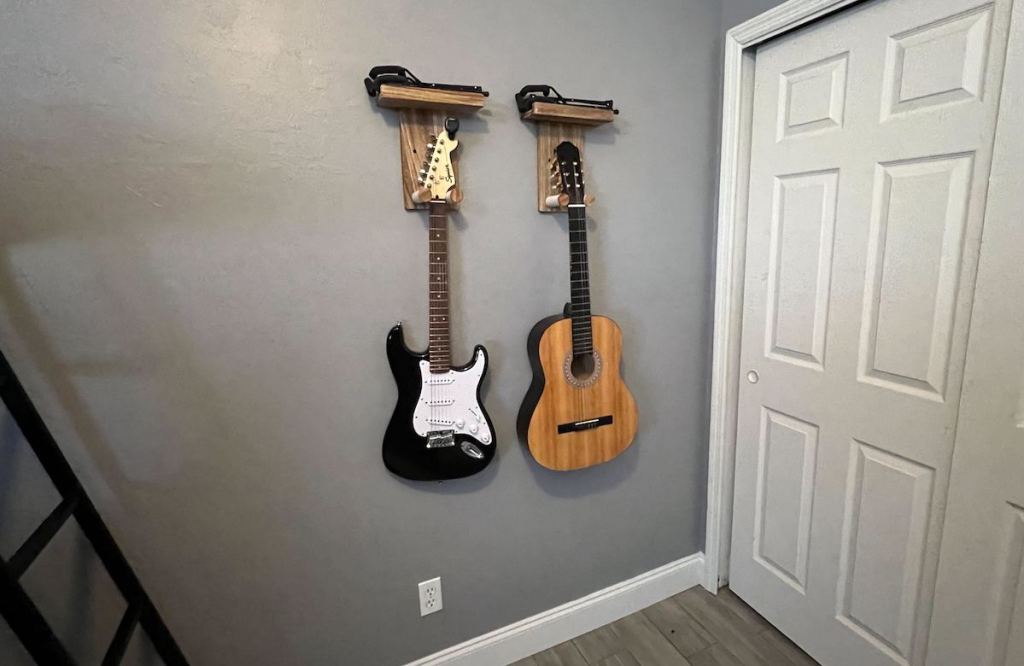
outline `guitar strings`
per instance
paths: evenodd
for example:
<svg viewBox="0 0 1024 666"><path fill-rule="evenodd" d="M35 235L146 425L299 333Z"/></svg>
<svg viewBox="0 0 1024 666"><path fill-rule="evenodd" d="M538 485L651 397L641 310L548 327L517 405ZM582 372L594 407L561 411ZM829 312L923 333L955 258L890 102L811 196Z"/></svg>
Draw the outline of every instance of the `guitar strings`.
<svg viewBox="0 0 1024 666"><path fill-rule="evenodd" d="M589 250L586 231L586 219L585 212L573 219L573 211L586 211L578 208L570 210L569 218L570 244L570 273L571 291L575 292L577 288L573 282L579 282L586 285L586 309L589 314L590 308L589 269ZM584 420L588 416L587 401L587 389L580 387L577 394L577 408L576 421ZM592 320L588 314L590 334L589 341L590 353L593 354L593 327ZM577 336L574 315L573 319L572 334L574 343ZM571 301L576 301L576 294L571 292ZM582 244L582 250L576 249L576 244ZM581 340L580 347L587 341ZM577 314L573 306L573 315ZM572 356L575 356L575 344ZM574 272L577 277L573 280Z"/></svg>

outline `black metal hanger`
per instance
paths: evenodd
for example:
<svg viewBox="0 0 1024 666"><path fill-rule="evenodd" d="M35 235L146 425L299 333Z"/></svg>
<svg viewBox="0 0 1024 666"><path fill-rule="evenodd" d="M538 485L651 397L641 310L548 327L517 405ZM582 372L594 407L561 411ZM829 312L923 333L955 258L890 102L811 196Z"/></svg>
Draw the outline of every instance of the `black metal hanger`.
<svg viewBox="0 0 1024 666"><path fill-rule="evenodd" d="M481 86L477 86L454 84L432 83L424 82L411 73L408 69L398 65L378 65L371 69L368 76L364 81L368 94L372 97L377 97L381 85L393 85L441 90L447 90L478 93L488 97L488 92L483 90Z"/></svg>
<svg viewBox="0 0 1024 666"><path fill-rule="evenodd" d="M576 106L605 109L613 111L616 115L620 111L614 108L612 100L594 100L564 97L552 86L545 84L525 85L515 96L516 103L520 113L524 113L530 109L535 102L545 102Z"/></svg>

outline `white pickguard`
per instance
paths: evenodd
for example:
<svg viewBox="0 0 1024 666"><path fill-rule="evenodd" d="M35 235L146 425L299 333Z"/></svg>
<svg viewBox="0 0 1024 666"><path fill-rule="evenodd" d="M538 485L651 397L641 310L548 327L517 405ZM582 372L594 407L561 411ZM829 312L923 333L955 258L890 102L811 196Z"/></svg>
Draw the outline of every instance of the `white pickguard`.
<svg viewBox="0 0 1024 666"><path fill-rule="evenodd" d="M477 391L486 367L485 352L477 350L472 365L462 370L450 370L445 373L430 373L429 361L420 361L421 381L420 397L413 414L413 426L416 433L425 437L430 432L450 430L457 434L464 434L484 445L490 445L493 441L493 434L477 400Z"/></svg>

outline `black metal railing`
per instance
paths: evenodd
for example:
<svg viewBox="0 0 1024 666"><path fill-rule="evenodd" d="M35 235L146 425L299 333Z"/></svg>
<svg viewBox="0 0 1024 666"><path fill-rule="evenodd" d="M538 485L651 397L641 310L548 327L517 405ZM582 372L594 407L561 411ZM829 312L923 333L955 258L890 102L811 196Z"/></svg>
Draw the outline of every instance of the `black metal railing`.
<svg viewBox="0 0 1024 666"><path fill-rule="evenodd" d="M104 666L120 663L136 626L141 625L163 662L169 666L187 666L188 662L77 478L2 352L0 352L0 397L61 496L61 501L9 560L0 559L0 613L36 662L47 665L70 665L75 663L18 580L70 517L74 517L126 602L127 607L102 662Z"/></svg>

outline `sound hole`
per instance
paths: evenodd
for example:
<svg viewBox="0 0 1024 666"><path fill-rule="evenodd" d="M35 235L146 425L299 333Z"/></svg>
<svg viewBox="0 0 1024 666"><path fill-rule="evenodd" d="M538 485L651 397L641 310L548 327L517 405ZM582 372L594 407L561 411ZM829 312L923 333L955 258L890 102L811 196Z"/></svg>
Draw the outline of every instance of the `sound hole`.
<svg viewBox="0 0 1024 666"><path fill-rule="evenodd" d="M563 368L565 380L571 385L577 388L587 388L597 381L601 373L602 361L599 353L595 351L591 353L575 356L570 353L566 355Z"/></svg>
<svg viewBox="0 0 1024 666"><path fill-rule="evenodd" d="M593 353L585 353L587 354L575 355L570 365L570 371L575 378L580 381L584 381L590 378L593 374L596 368L596 363Z"/></svg>

